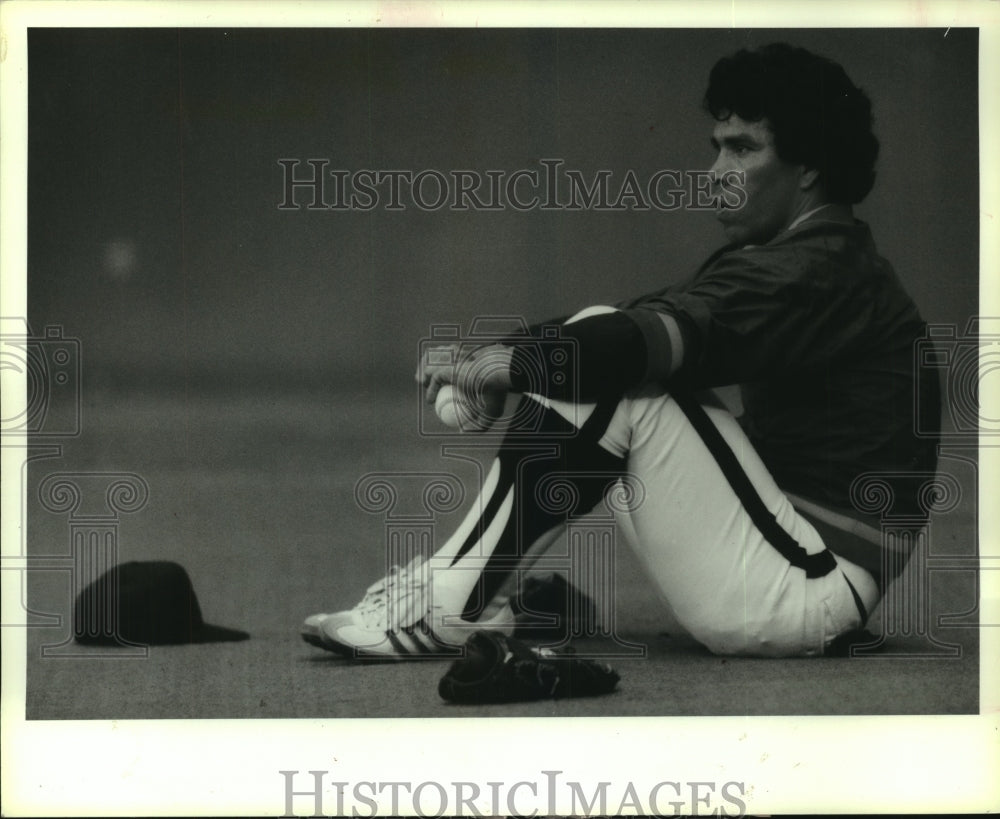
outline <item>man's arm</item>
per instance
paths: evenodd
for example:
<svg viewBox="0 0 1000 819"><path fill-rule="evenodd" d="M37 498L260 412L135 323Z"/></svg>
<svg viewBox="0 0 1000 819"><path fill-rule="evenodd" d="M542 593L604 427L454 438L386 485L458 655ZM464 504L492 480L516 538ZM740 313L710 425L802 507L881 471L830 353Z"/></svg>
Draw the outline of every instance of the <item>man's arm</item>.
<svg viewBox="0 0 1000 819"><path fill-rule="evenodd" d="M510 365L510 383L513 391L538 393L551 398L589 402L609 397L619 397L628 391L649 383L661 383L679 371L684 362L685 340L681 325L672 315L645 308L619 310L611 308L590 308L602 312L583 311L584 317L571 319L559 327L559 339L565 343L566 356L556 361L546 354L549 348L533 339L515 337L505 342L513 349Z"/></svg>
<svg viewBox="0 0 1000 819"><path fill-rule="evenodd" d="M628 391L649 383L660 383L679 372L685 361L685 350L690 348L689 334L675 317L667 313L642 307L625 309L595 308L583 311L560 326L558 341L541 338L542 328L554 326L550 323L534 325L526 335L512 336L499 343L465 351L455 364L437 365L425 358L418 370L416 379L424 385L426 402L434 404L441 387L452 384L477 411L484 428L500 415L508 392L533 393L555 399L591 402L609 398L618 399ZM452 356L441 356L441 360L456 361L460 349L455 345ZM558 346L565 356L551 355Z"/></svg>

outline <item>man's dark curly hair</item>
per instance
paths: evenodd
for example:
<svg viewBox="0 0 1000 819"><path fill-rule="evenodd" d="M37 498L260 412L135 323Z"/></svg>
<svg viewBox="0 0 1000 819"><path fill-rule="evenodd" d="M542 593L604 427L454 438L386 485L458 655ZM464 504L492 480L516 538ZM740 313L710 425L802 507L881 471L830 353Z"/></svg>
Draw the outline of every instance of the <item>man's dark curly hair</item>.
<svg viewBox="0 0 1000 819"><path fill-rule="evenodd" d="M863 200L873 186L879 142L872 132L871 104L867 95L852 82L839 64L803 49L778 42L753 51L744 49L717 62L711 72L703 105L716 120L726 120L732 113L747 121L767 120L774 134L776 151L783 160L818 170L821 183L832 202L852 205Z"/></svg>

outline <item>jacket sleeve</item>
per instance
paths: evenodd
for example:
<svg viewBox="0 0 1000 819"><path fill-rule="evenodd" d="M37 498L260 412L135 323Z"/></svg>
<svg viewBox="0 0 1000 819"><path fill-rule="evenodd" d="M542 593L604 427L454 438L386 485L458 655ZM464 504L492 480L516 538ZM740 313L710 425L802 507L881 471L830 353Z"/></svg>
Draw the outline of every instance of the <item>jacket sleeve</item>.
<svg viewBox="0 0 1000 819"><path fill-rule="evenodd" d="M590 402L608 398L619 398L628 391L649 382L666 380L672 368L679 339L673 339L657 311L643 307L616 310L561 322L551 322L530 327L528 336L512 337L505 342L514 348L511 361L512 386L515 391L539 394L556 399Z"/></svg>

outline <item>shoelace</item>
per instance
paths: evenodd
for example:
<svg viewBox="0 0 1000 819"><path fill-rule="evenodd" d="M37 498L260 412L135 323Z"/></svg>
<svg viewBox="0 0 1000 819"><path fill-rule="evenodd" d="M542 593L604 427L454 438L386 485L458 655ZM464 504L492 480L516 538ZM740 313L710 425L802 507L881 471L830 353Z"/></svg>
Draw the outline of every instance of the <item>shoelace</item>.
<svg viewBox="0 0 1000 819"><path fill-rule="evenodd" d="M408 605L417 592L422 592L426 584L426 579L418 573L425 563L420 555L404 567L393 565L386 576L370 586L356 608L368 628L384 630L390 627L395 628L415 622L426 612L418 611L416 617L412 616L416 606ZM393 601L392 623L390 623L389 600ZM419 600L422 604L423 598L422 594Z"/></svg>

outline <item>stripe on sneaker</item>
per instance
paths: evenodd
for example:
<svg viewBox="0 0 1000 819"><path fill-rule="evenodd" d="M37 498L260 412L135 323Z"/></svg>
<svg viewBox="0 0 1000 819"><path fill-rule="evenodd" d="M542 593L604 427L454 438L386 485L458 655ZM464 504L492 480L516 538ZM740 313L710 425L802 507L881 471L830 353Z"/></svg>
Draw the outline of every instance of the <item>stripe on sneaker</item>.
<svg viewBox="0 0 1000 819"><path fill-rule="evenodd" d="M417 648L417 653L427 654L432 653L432 647L427 645L421 641L419 635L415 630L415 626L404 628L403 632L407 635ZM421 620L417 625L421 625L425 622Z"/></svg>
<svg viewBox="0 0 1000 819"><path fill-rule="evenodd" d="M433 644L434 648L438 650L442 650L448 653L456 656L462 654L464 650L462 646L458 644L444 641L436 634L432 630L428 629L426 633L427 636Z"/></svg>
<svg viewBox="0 0 1000 819"><path fill-rule="evenodd" d="M408 651L404 645L399 639L394 632L390 630L386 630L385 634L392 645L396 653L402 656L410 656L412 652Z"/></svg>

